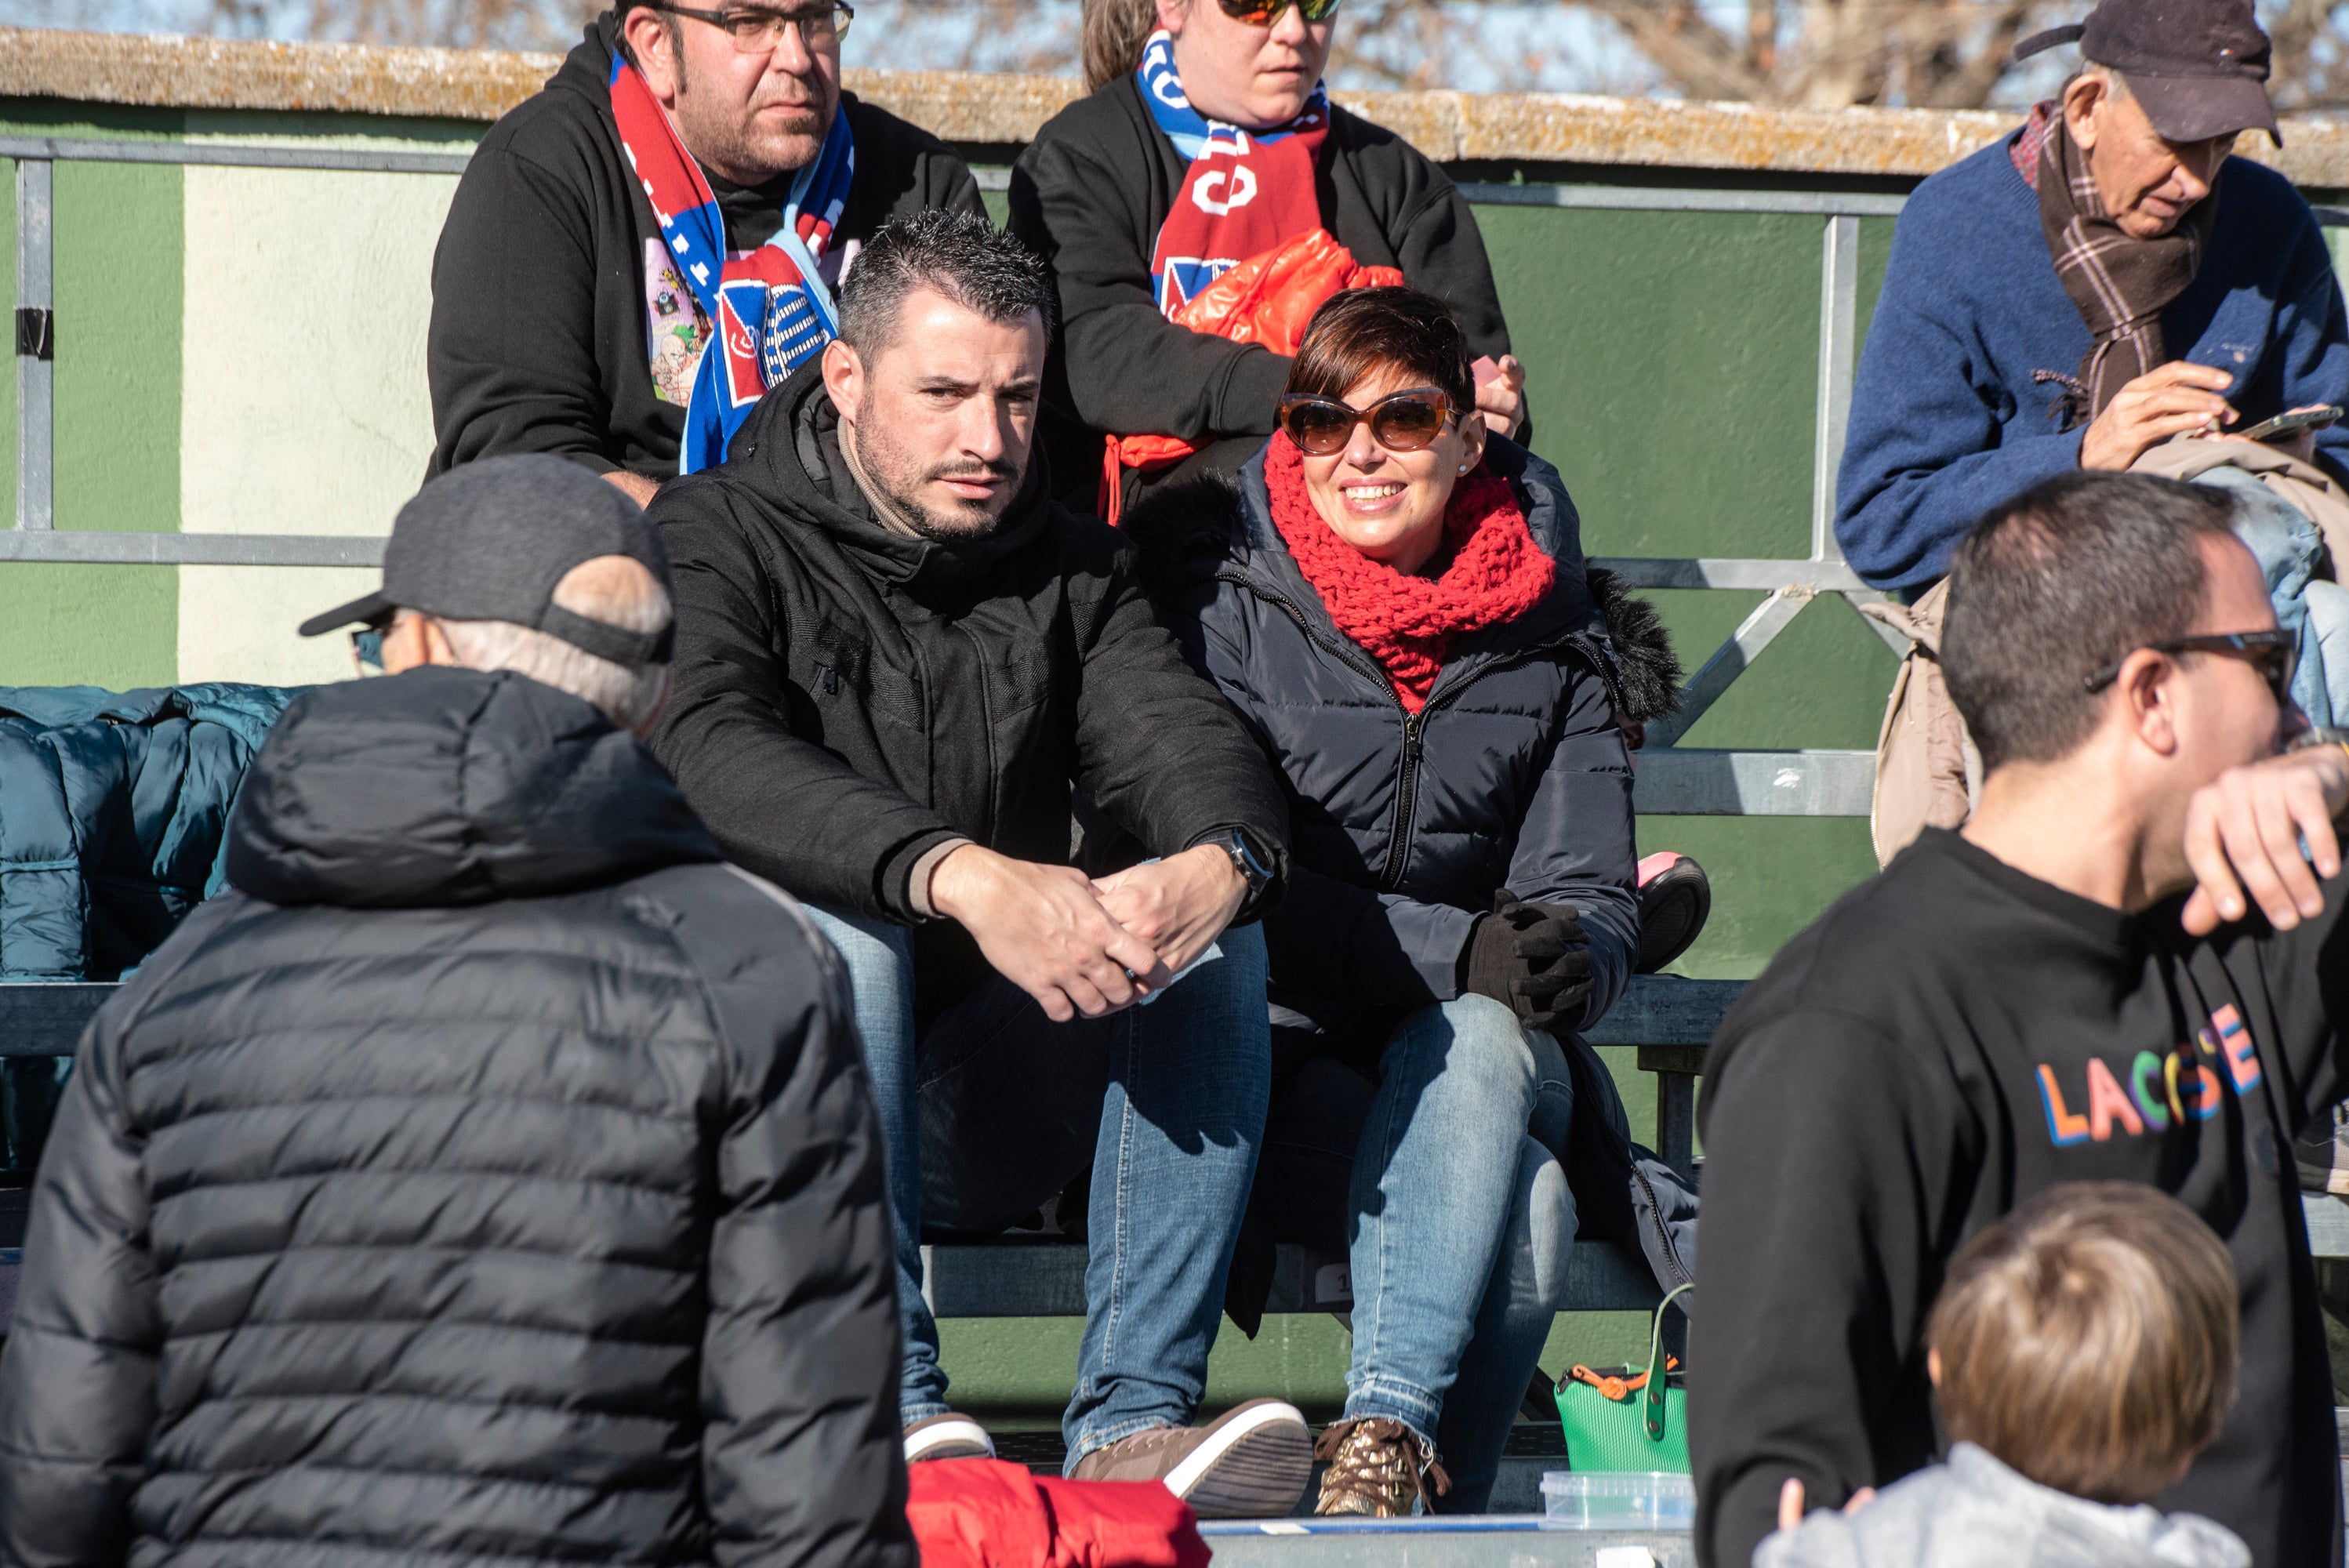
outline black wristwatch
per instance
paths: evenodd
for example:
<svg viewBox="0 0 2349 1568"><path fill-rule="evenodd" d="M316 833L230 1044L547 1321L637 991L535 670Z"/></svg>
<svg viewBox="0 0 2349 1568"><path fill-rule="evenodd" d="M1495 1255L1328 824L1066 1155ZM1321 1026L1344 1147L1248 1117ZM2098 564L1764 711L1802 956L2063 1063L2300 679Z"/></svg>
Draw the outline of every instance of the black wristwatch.
<svg viewBox="0 0 2349 1568"><path fill-rule="evenodd" d="M1246 885L1246 892L1237 919L1256 913L1274 880L1274 872L1260 860L1250 844L1246 833L1235 827L1214 831L1198 841L1201 845L1212 845L1226 851Z"/></svg>

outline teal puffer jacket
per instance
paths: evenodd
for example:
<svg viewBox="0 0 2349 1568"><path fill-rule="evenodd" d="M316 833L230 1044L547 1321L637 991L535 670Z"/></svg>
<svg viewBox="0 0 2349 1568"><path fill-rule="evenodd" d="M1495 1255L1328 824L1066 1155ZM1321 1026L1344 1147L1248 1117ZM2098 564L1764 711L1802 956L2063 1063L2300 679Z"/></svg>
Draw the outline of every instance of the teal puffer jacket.
<svg viewBox="0 0 2349 1568"><path fill-rule="evenodd" d="M0 687L0 981L115 981L160 943L192 907L222 886L223 830L247 765L295 691L247 685L207 684L112 693L94 687Z"/></svg>

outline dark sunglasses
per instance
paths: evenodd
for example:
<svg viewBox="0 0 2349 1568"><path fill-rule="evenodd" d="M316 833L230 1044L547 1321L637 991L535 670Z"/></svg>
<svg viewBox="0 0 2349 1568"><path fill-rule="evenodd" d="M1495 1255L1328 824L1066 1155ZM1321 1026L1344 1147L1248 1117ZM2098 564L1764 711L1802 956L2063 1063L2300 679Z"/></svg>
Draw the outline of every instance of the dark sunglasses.
<svg viewBox="0 0 2349 1568"><path fill-rule="evenodd" d="M1414 387L1398 391L1361 410L1337 398L1301 394L1284 397L1279 407L1278 423L1301 451L1321 457L1344 450L1357 424L1368 422L1373 440L1392 452L1410 452L1424 449L1439 437L1454 416L1450 397L1435 387Z"/></svg>
<svg viewBox="0 0 2349 1568"><path fill-rule="evenodd" d="M2145 650L2166 654L2199 652L2241 656L2255 666L2281 707L2290 706L2289 687L2296 666L2296 636L2280 628L2250 632L2186 636L2142 645ZM2092 695L2102 691L2116 680L2125 659L2108 664L2085 678L2085 690Z"/></svg>
<svg viewBox="0 0 2349 1568"><path fill-rule="evenodd" d="M348 634L354 658L363 674L369 672L384 673L383 642L390 625L388 620L353 630Z"/></svg>
<svg viewBox="0 0 2349 1568"><path fill-rule="evenodd" d="M1220 7L1228 17L1249 26L1268 26L1293 3L1307 23L1319 23L1335 15L1343 0L1218 0Z"/></svg>

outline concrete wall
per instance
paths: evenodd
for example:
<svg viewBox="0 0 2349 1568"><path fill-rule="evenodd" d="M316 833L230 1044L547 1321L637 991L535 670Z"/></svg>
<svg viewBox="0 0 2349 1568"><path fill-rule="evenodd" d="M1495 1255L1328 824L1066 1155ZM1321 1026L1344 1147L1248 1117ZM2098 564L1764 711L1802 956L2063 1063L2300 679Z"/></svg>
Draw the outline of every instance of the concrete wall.
<svg viewBox="0 0 2349 1568"><path fill-rule="evenodd" d="M422 371L429 261L453 177L60 162L56 165L57 526L68 529L379 535L420 478L432 435ZM1560 466L1582 511L1586 549L1599 555L1795 557L1808 553L1821 219L1483 206L1477 213L1530 387L1537 449ZM125 39L0 31L0 134L291 142L435 151L460 150L554 67L551 58ZM2006 129L2001 117L1865 111L1766 114L1741 107L1374 94L1355 107L1404 131L1469 180L1896 191ZM300 684L349 676L344 644L293 636L300 617L365 591L370 572L0 564L0 685L85 683L117 687L209 678ZM1641 846L1693 852L1715 879L1713 926L1680 968L1696 975L1749 976L1799 926L1873 868L1858 820L1643 819ZM1685 738L1692 747L1872 747L1893 660L1841 599L1823 595ZM855 74L851 85L1000 168L1075 84L1050 79ZM1077 1325L966 1322L947 1326L947 1358L969 1404L1041 1416L1066 1397ZM1277 1388L1325 1409L1341 1397L1345 1336L1327 1319L1274 1319L1256 1345L1226 1334L1215 1367L1218 1398ZM1758 593L1655 593L1692 668L1751 610ZM2314 189L2349 185L2349 129L2295 121L2287 171ZM1643 1322L1563 1319L1546 1365L1626 1359ZM1891 235L1889 219L1861 225L1862 329ZM1649 1080L1617 1062L1637 1126L1652 1112ZM0 263L13 299L13 207L0 201ZM14 442L0 434L0 499L14 496ZM0 377L0 433L15 430L14 379Z"/></svg>

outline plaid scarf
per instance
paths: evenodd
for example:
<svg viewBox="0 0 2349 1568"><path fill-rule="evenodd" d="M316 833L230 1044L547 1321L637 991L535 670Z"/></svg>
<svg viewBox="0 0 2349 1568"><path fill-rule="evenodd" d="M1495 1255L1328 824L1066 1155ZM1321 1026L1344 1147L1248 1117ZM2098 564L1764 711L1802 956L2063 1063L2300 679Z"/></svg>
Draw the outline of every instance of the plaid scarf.
<svg viewBox="0 0 2349 1568"><path fill-rule="evenodd" d="M2065 431L2095 419L2126 384L2168 361L2159 315L2190 285L2206 252L2217 209L2215 191L2189 210L2170 233L2147 241L2130 237L2108 213L2083 155L2053 103L2037 105L2012 152L2021 170L2024 142L2036 142L2037 153L2024 176L2036 189L2043 229L2059 280L2093 335L2091 346L2074 377L2037 370L2033 377L2067 387L2053 411Z"/></svg>

